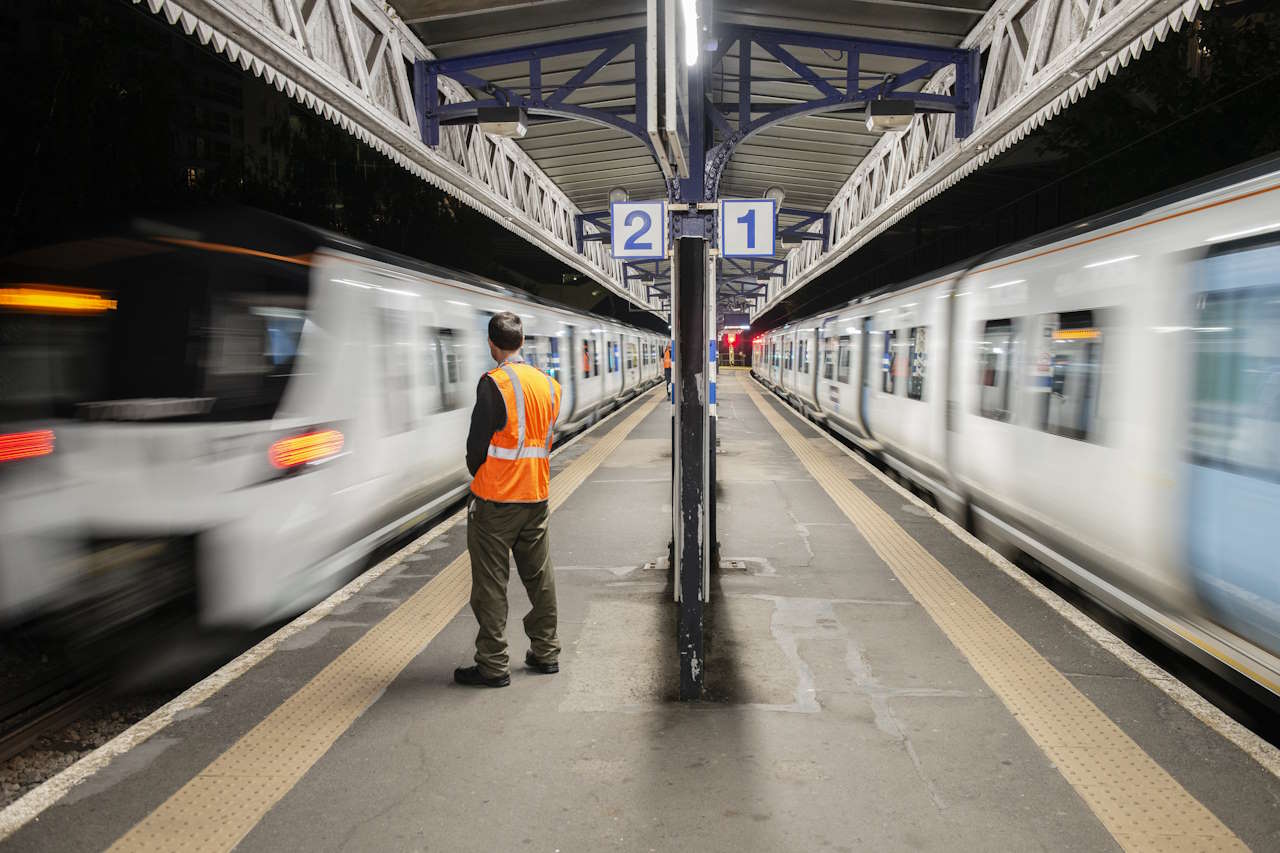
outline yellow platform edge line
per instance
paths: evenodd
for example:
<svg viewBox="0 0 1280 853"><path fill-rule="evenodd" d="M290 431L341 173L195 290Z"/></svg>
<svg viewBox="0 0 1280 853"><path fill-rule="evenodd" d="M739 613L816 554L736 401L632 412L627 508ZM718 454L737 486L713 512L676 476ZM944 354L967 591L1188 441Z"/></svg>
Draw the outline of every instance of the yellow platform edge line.
<svg viewBox="0 0 1280 853"><path fill-rule="evenodd" d="M470 560L464 552L353 644L169 798L112 845L110 851L228 851L236 847L278 800L282 799L399 674L460 611L470 596ZM658 404L657 392L552 479L549 508L554 513Z"/></svg>
<svg viewBox="0 0 1280 853"><path fill-rule="evenodd" d="M1000 700L1123 849L1133 851L1204 850L1247 850L1238 837L1155 761L1114 722L905 531L763 399L748 381L742 383L745 393L824 490Z"/></svg>

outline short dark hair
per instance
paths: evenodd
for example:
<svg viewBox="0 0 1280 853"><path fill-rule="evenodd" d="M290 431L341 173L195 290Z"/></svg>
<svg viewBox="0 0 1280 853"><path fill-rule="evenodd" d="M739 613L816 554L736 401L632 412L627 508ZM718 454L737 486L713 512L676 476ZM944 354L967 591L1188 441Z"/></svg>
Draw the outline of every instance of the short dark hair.
<svg viewBox="0 0 1280 853"><path fill-rule="evenodd" d="M491 342L499 349L503 351L514 351L520 349L524 338L521 320L515 313L505 311L495 314L490 320L488 326L488 335Z"/></svg>

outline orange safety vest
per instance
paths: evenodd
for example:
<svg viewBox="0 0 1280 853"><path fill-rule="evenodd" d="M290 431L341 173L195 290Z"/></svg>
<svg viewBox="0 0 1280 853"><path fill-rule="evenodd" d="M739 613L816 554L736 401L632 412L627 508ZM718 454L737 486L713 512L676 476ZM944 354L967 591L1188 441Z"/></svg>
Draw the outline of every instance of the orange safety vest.
<svg viewBox="0 0 1280 853"><path fill-rule="evenodd" d="M663 365L664 369L671 369L671 358L670 347L665 347L663 357Z"/></svg>
<svg viewBox="0 0 1280 853"><path fill-rule="evenodd" d="M502 503L534 503L547 500L549 495L549 458L552 442L552 429L558 416L561 399L561 386L550 376L527 364L506 362L488 373L501 393L507 411L507 422L503 430L493 433L486 458L471 483L471 492L484 500Z"/></svg>

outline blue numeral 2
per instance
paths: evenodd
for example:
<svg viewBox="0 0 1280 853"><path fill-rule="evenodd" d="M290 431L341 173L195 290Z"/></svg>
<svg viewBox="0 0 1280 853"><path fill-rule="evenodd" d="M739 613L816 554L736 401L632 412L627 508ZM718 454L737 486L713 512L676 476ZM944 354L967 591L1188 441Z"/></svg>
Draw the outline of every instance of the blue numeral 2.
<svg viewBox="0 0 1280 853"><path fill-rule="evenodd" d="M652 227L652 218L646 211L636 210L628 214L624 221L625 227L630 227L639 222L643 223L641 227L624 242L624 250L653 250L653 241L638 242Z"/></svg>

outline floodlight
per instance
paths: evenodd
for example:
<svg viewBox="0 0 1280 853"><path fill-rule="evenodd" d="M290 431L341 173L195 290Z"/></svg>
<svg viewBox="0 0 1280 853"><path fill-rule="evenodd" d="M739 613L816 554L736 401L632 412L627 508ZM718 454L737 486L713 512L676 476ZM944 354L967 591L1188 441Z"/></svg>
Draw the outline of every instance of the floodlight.
<svg viewBox="0 0 1280 853"><path fill-rule="evenodd" d="M780 187L774 186L766 190L764 194L764 198L774 201L780 207L785 199L785 191Z"/></svg>
<svg viewBox="0 0 1280 853"><path fill-rule="evenodd" d="M800 247L802 241L799 237L789 234L783 233L780 238L780 247L788 250Z"/></svg>
<svg viewBox="0 0 1280 853"><path fill-rule="evenodd" d="M693 67L697 65L699 53L699 38L697 24L697 0L681 0L681 5L684 30L685 62L687 67Z"/></svg>
<svg viewBox="0 0 1280 853"><path fill-rule="evenodd" d="M619 187L615 187L609 190L608 198L611 203L622 203L628 201L629 197L629 193L625 188Z"/></svg>
<svg viewBox="0 0 1280 853"><path fill-rule="evenodd" d="M477 108L477 124L482 131L495 135L516 138L522 138L526 135L528 127L527 115L523 108L516 106L490 106Z"/></svg>
<svg viewBox="0 0 1280 853"><path fill-rule="evenodd" d="M912 100L897 100L881 99L868 102L866 109L866 126L869 131L896 132L906 129L909 125L915 113L915 106Z"/></svg>

